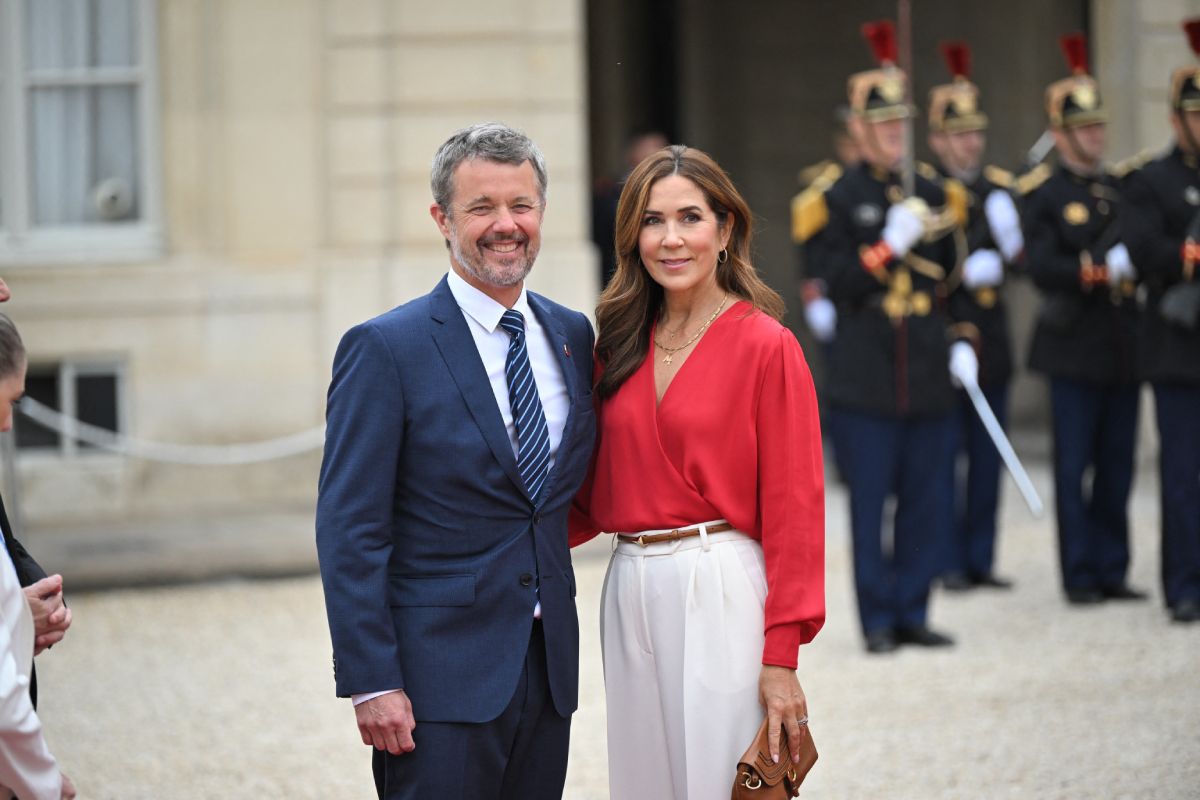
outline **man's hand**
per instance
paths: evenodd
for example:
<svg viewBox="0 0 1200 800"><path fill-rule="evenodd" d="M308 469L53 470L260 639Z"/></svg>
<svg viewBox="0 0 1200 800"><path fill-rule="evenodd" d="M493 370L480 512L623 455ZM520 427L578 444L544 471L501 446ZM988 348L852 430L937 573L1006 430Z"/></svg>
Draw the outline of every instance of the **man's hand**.
<svg viewBox="0 0 1200 800"><path fill-rule="evenodd" d="M783 667L764 665L760 674L760 701L766 710L768 721L768 736L770 753L776 764L780 760L780 734L781 726L787 729L790 754L793 763L799 763L800 728L808 722L806 698L794 670Z"/></svg>
<svg viewBox="0 0 1200 800"><path fill-rule="evenodd" d="M832 341L836 332L837 316L836 307L827 297L819 296L805 303L804 308L804 314L807 325L818 340L824 344Z"/></svg>
<svg viewBox="0 0 1200 800"><path fill-rule="evenodd" d="M35 655L62 640L73 619L72 611L65 606L62 592L63 580L61 575L55 574L42 579L24 589L33 617L35 633Z"/></svg>
<svg viewBox="0 0 1200 800"><path fill-rule="evenodd" d="M1118 244L1108 250L1106 254L1106 265L1108 269L1109 282L1113 286L1117 286L1125 281L1131 281L1136 279L1136 272L1125 244Z"/></svg>
<svg viewBox="0 0 1200 800"><path fill-rule="evenodd" d="M908 253L910 249L920 241L925 231L925 221L928 214L928 207L916 197L890 206L887 212L881 238L888 246L895 257L901 258Z"/></svg>
<svg viewBox="0 0 1200 800"><path fill-rule="evenodd" d="M949 370L953 384L961 389L969 385L978 386L978 359L974 349L971 344L965 341L956 341L950 348Z"/></svg>
<svg viewBox="0 0 1200 800"><path fill-rule="evenodd" d="M11 298L11 291L3 279L0 279L0 302L5 302Z"/></svg>
<svg viewBox="0 0 1200 800"><path fill-rule="evenodd" d="M380 750L386 750L395 756L410 752L416 748L411 732L416 728L410 701L404 691L395 691L366 701L354 707L358 726L364 744Z"/></svg>
<svg viewBox="0 0 1200 800"><path fill-rule="evenodd" d="M985 200L985 213L991 232L1005 259L1011 264L1018 256L1024 248L1024 244L1019 215L1011 195L1006 191L997 189L992 191Z"/></svg>
<svg viewBox="0 0 1200 800"><path fill-rule="evenodd" d="M1004 277L1003 262L999 253L992 249L980 249L968 255L964 262L963 269L963 284L970 289L999 286L1003 281Z"/></svg>

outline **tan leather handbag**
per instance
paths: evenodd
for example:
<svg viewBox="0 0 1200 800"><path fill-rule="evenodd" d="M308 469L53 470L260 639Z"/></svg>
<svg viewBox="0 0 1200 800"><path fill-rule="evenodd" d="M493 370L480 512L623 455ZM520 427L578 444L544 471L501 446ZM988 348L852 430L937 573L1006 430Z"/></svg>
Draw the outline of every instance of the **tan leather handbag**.
<svg viewBox="0 0 1200 800"><path fill-rule="evenodd" d="M800 762L794 764L791 760L786 729L781 731L780 751L781 757L779 763L774 763L770 754L766 719L765 718L754 739L737 764L737 770L732 792L732 800L786 800L797 796L801 782L815 763L818 756L808 725L801 725Z"/></svg>

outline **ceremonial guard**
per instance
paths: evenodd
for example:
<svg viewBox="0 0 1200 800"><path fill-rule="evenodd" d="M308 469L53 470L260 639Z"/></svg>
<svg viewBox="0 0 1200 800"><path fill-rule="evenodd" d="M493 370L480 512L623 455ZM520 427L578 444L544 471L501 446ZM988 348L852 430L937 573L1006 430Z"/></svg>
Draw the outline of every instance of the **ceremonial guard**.
<svg viewBox="0 0 1200 800"><path fill-rule="evenodd" d="M930 169L930 176L941 184L955 180L965 189L967 213L966 238L968 251L959 283L950 294L951 315L969 322L979 331L979 387L1001 425L1006 425L1009 383L1012 373L1012 353L1007 312L1001 294L1007 267L1018 259L1025 248L1018 214L1010 192L1014 176L998 167L983 165L988 119L980 108L978 87L969 80L970 50L964 42L944 43L942 52L953 78L952 83L935 86L929 94L929 144L937 159L936 169ZM957 405L958 452L966 457L965 479L956 479L955 527L941 584L949 590L964 590L980 586L1007 588L1012 584L993 572L1001 466L1001 457L965 391L959 391Z"/></svg>
<svg viewBox="0 0 1200 800"><path fill-rule="evenodd" d="M858 163L860 159L858 147L848 129L849 107L841 106L835 111L832 141L834 156L799 170L798 180L801 190L792 200L792 231L797 253L800 297L803 304L805 322L813 336L827 350L836 332L836 309L828 297L827 287L822 279L811 275L805 264L806 249L803 238L805 220L804 211L813 196L822 194L843 174L845 169Z"/></svg>
<svg viewBox="0 0 1200 800"><path fill-rule="evenodd" d="M1058 157L1058 168L1028 186L1022 209L1028 271L1042 296L1029 356L1029 368L1048 376L1052 406L1056 513L1063 587L1070 604L1093 604L1108 599L1142 599L1146 596L1125 583L1130 558L1128 504L1134 469L1134 448L1138 408L1137 357L1138 304L1135 292L1138 275L1124 241L1118 213L1121 200L1117 180L1103 166L1106 116L1095 80L1087 72L1086 42L1080 33L1060 40L1074 75L1051 84L1046 91L1046 107Z"/></svg>
<svg viewBox="0 0 1200 800"><path fill-rule="evenodd" d="M951 321L947 308L948 286L958 265L964 206L960 191L957 204L948 202L947 192L926 178L911 175L911 152L906 153L905 127L910 113L904 73L894 66L895 48L890 22L863 28L883 67L854 75L849 79L850 127L863 160L796 210L797 238L805 244L809 276L823 279L839 316L826 382L833 436L849 489L855 577L859 613L868 653L888 652L903 644L946 646L953 640L927 626L930 585L940 570L952 519L954 389L950 377ZM888 495L896 496L893 547L884 551L883 514ZM965 376L977 367L971 344L954 344L956 369ZM912 179L914 191L907 195L903 184Z"/></svg>
<svg viewBox="0 0 1200 800"><path fill-rule="evenodd" d="M1200 258L1200 67L1193 65L1174 70L1168 95L1175 138L1174 148L1126 178L1125 238L1148 291L1144 317L1142 359L1143 375L1154 387L1160 444L1162 546L1161 551L1164 597L1173 619L1179 622L1200 622L1200 273L1196 266ZM1184 23L1192 49L1200 55L1200 18Z"/></svg>

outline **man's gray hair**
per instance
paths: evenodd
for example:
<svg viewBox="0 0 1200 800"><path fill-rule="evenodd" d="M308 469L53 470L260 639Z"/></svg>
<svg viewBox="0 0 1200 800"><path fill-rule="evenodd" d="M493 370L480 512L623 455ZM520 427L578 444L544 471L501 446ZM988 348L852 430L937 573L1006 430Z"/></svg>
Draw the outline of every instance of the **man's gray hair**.
<svg viewBox="0 0 1200 800"><path fill-rule="evenodd" d="M527 161L531 163L537 180L539 200L545 202L548 182L544 157L534 142L522 132L499 123L486 122L473 125L455 132L439 149L433 159L431 173L431 187L434 200L446 213L450 212L450 202L453 192L453 174L458 165L464 161L477 158L517 166Z"/></svg>
<svg viewBox="0 0 1200 800"><path fill-rule="evenodd" d="M26 351L20 336L15 325L9 317L0 312L0 380L5 379L17 373L26 360Z"/></svg>

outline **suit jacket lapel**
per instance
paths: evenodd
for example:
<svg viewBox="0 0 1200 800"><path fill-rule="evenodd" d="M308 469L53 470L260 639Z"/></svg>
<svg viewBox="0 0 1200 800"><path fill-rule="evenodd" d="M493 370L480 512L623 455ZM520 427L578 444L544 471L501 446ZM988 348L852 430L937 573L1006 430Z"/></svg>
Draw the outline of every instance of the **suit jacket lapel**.
<svg viewBox="0 0 1200 800"><path fill-rule="evenodd" d="M553 468L548 476L541 497L545 498L550 496L564 459L568 455L565 448L577 419L578 380L574 366L565 327L562 321L548 306L540 296L530 292L526 294L531 308L548 335L562 374L570 404L567 418L564 425Z"/></svg>
<svg viewBox="0 0 1200 800"><path fill-rule="evenodd" d="M432 335L450 373L465 401L475 422L500 465L518 489L528 496L517 469L516 459L483 363L466 321L444 277L430 295Z"/></svg>

